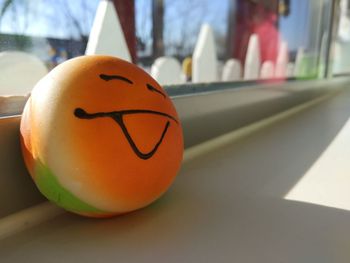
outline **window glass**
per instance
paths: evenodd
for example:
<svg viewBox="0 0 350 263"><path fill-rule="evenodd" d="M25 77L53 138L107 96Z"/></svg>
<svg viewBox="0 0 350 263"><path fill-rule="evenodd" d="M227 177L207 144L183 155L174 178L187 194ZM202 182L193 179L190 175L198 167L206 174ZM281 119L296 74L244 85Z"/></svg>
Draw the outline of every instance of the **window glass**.
<svg viewBox="0 0 350 263"><path fill-rule="evenodd" d="M289 52L289 60L295 69L294 72L294 76L298 78L309 78L324 77L325 64L327 53L328 34L330 24L331 0L313 0L301 1L293 0L291 1L285 1L289 5L287 10L284 15L280 16L279 24L282 41L287 41ZM280 10L284 8L280 6Z"/></svg>
<svg viewBox="0 0 350 263"><path fill-rule="evenodd" d="M58 64L70 58L84 54L88 37L98 4L98 0L74 0L76 1L60 0L56 1L50 0L38 0L34 1L22 0L0 0L0 33L0 52L12 50L21 51L33 54L39 58L51 69Z"/></svg>
<svg viewBox="0 0 350 263"><path fill-rule="evenodd" d="M275 79L284 80L292 78L324 78L328 51L330 19L332 0L199 0L112 0L113 14L117 14L132 60L151 74L163 85L174 85L198 83L257 81ZM2 56L3 52L18 51L33 55L41 61L48 71L67 59L85 54L87 45L94 22L106 19L104 27L108 27L109 37L115 34L114 29L118 30L97 8L107 0L38 0L34 1L24 0L0 0L0 56L0 65L4 70L8 62ZM342 0L342 5L339 30L335 48L334 73L348 72L350 58L346 58L349 37L347 24L349 19L348 0ZM3 91L5 86L12 87L3 83L5 77L0 75L0 95L11 95L9 90ZM176 66L176 71L166 69L167 62Z"/></svg>
<svg viewBox="0 0 350 263"><path fill-rule="evenodd" d="M341 0L340 3L338 13L338 18L335 22L336 26L335 25L336 30L333 53L334 57L333 66L333 72L335 75L342 74L350 74L350 0Z"/></svg>

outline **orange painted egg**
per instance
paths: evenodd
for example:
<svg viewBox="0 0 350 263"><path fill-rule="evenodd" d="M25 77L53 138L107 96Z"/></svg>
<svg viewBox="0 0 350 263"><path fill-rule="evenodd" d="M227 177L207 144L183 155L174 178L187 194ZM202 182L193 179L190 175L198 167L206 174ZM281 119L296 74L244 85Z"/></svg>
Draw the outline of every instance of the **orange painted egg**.
<svg viewBox="0 0 350 263"><path fill-rule="evenodd" d="M181 124L173 104L166 93L156 81L141 69L130 63L110 56L83 56L65 62L54 69L35 86L23 112L20 129L23 154L27 168L40 191L50 200L69 211L83 215L94 217L105 217L128 212L147 206L161 196L172 183L180 167L183 154L183 140Z"/></svg>

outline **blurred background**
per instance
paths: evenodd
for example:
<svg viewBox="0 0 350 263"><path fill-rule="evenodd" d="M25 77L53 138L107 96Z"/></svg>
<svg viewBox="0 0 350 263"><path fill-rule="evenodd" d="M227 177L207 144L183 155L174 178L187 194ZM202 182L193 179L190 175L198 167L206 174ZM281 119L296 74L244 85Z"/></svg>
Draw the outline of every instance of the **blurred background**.
<svg viewBox="0 0 350 263"><path fill-rule="evenodd" d="M185 59L192 57L203 25L209 25L213 33L218 64L218 75L221 76L225 63L230 59L234 59L242 69L234 80L245 80L244 73L249 46L253 45L252 34L259 40L254 44L258 51L260 70L267 70L267 77L299 78L321 78L328 74L345 74L350 72L350 35L349 0L219 0L215 1L205 0L113 0L123 31L133 61L149 71L156 58L164 56L176 58L182 66L187 81L191 80L191 73L186 71ZM0 51L16 50L33 54L42 60L49 69L70 58L84 54L100 0L34 0L0 0ZM269 74L269 70L272 66L276 70L282 59L285 63L284 72Z"/></svg>

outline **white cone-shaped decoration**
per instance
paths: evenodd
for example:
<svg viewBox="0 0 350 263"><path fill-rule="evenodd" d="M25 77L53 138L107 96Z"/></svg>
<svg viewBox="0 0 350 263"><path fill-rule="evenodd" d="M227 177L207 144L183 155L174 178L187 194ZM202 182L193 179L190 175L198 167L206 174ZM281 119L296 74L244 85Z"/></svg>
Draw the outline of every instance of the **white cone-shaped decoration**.
<svg viewBox="0 0 350 263"><path fill-rule="evenodd" d="M48 73L48 70L43 62L38 58L30 54L22 52L12 51L10 52L4 52L0 53L0 96L9 95L26 95L30 93L32 89L38 81Z"/></svg>
<svg viewBox="0 0 350 263"><path fill-rule="evenodd" d="M229 59L225 64L223 70L222 77L222 81L236 81L241 80L242 73L241 64L239 60L235 59Z"/></svg>
<svg viewBox="0 0 350 263"><path fill-rule="evenodd" d="M161 58L157 58L153 64L151 69L151 73L152 77L156 79L161 85L171 85L178 84L182 83L181 74L182 76L181 66L179 62L174 58L170 57L159 57Z"/></svg>
<svg viewBox="0 0 350 263"><path fill-rule="evenodd" d="M274 78L275 69L274 64L272 61L265 61L262 65L261 67L260 76L261 79L269 79Z"/></svg>
<svg viewBox="0 0 350 263"><path fill-rule="evenodd" d="M211 28L208 24L204 24L201 28L199 36L194 50L192 62L192 81L197 83L202 82L210 82L217 81L218 73L217 61L216 50L215 42L213 32Z"/></svg>
<svg viewBox="0 0 350 263"><path fill-rule="evenodd" d="M294 77L298 77L303 76L304 71L304 67L303 63L304 59L304 49L301 47L299 47L297 51L296 59L295 62L294 73Z"/></svg>
<svg viewBox="0 0 350 263"><path fill-rule="evenodd" d="M245 61L244 70L244 80L255 80L259 78L260 72L260 66L261 60L260 51L260 47L258 35L254 34L253 33L250 37Z"/></svg>
<svg viewBox="0 0 350 263"><path fill-rule="evenodd" d="M288 49L288 45L287 42L283 41L281 41L279 47L278 56L277 56L275 72L275 77L278 78L286 78L287 74L287 65L289 61Z"/></svg>
<svg viewBox="0 0 350 263"><path fill-rule="evenodd" d="M101 55L108 55L117 57L125 60L130 62L131 58L123 32L120 24L119 19L112 1L102 0L99 4L94 21L89 38L85 54L88 55L98 54Z"/></svg>

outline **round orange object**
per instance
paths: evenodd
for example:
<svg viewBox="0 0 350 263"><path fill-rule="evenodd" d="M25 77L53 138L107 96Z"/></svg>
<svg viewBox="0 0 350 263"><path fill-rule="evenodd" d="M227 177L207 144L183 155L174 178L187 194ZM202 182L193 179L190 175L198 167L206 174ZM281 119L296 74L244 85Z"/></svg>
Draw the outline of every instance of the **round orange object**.
<svg viewBox="0 0 350 263"><path fill-rule="evenodd" d="M98 217L108 216L128 212L146 206L162 195L168 188L174 179L180 167L183 153L183 141L181 125L174 106L166 93L155 80L141 69L130 63L113 57L103 56L84 56L67 61L55 68L35 86L24 110L21 126L22 149L27 166L40 191L49 199L68 210L79 214Z"/></svg>

